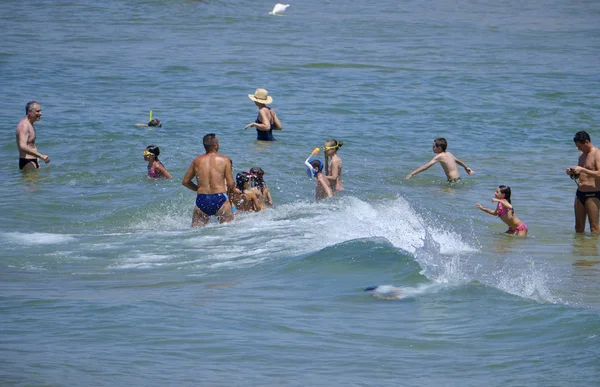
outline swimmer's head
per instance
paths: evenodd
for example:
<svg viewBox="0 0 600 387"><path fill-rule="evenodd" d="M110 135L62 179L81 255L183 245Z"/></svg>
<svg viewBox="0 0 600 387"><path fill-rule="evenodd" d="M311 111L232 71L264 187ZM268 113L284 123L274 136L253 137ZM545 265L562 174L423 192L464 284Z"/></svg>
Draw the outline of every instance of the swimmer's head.
<svg viewBox="0 0 600 387"><path fill-rule="evenodd" d="M147 146L144 152L144 156L154 156L158 161L158 157L160 153L160 151L158 147L154 145L150 145L148 146Z"/></svg>
<svg viewBox="0 0 600 387"><path fill-rule="evenodd" d="M265 172L259 167L254 167L250 169L249 173L253 179L254 183L254 186L262 187L264 185L264 181L263 177Z"/></svg>
<svg viewBox="0 0 600 387"><path fill-rule="evenodd" d="M436 138L434 141L433 147L435 151L436 146L437 148L441 148L442 152L445 152L447 148L447 140L444 138Z"/></svg>
<svg viewBox="0 0 600 387"><path fill-rule="evenodd" d="M162 127L162 124L160 120L158 119L152 119L148 124L149 127Z"/></svg>
<svg viewBox="0 0 600 387"><path fill-rule="evenodd" d="M239 190L243 192L245 190L246 182L247 184L250 180L250 175L246 172L239 172L236 176L236 186Z"/></svg>
<svg viewBox="0 0 600 387"><path fill-rule="evenodd" d="M310 165L313 167L312 176L315 177L320 173L322 172L324 166L322 162L320 160L316 159L310 162ZM315 170L315 169L317 169L316 173Z"/></svg>
<svg viewBox="0 0 600 387"><path fill-rule="evenodd" d="M333 154L337 153L338 149L342 147L343 146L343 142L342 141L338 141L334 139L330 139L325 142L323 150L327 156L328 153Z"/></svg>
<svg viewBox="0 0 600 387"><path fill-rule="evenodd" d="M511 201L511 188L508 186L502 185L498 187L499 193L504 195L504 197L508 202L512 204Z"/></svg>

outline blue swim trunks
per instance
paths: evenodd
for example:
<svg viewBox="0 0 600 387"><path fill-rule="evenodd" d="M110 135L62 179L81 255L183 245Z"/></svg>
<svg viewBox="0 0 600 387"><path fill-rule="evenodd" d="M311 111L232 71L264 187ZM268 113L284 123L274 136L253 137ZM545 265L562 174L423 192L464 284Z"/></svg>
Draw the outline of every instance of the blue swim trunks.
<svg viewBox="0 0 600 387"><path fill-rule="evenodd" d="M217 194L198 194L196 200L196 206L204 213L209 216L215 215L221 207L228 199L227 194L223 193L219 193Z"/></svg>

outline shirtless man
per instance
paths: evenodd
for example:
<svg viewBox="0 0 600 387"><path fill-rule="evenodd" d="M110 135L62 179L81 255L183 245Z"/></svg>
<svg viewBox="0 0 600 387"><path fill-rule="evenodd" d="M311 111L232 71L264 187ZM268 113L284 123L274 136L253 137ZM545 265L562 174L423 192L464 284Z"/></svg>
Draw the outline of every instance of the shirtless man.
<svg viewBox="0 0 600 387"><path fill-rule="evenodd" d="M573 166L566 169L566 173L574 179L579 179L576 197L574 201L575 223L575 228L576 232L581 233L585 231L585 227L586 217L589 218L590 231L593 233L600 233L599 219L600 197L600 150L592 144L589 134L583 130L575 134L573 140L580 153L577 166Z"/></svg>
<svg viewBox="0 0 600 387"><path fill-rule="evenodd" d="M460 175L456 164L462 166L469 175L473 175L474 171L469 168L464 162L454 156L449 152L446 151L447 145L447 141L443 138L436 138L433 143L433 150L436 155L431 161L409 173L406 177L407 180L416 174L417 174L428 169L436 163L440 163L445 173L449 183L456 183L460 181Z"/></svg>
<svg viewBox="0 0 600 387"><path fill-rule="evenodd" d="M203 141L206 153L195 158L184 176L182 182L183 185L193 191L197 192L196 204L193 215L192 223L192 227L201 227L207 224L210 216L216 215L221 223L232 221L234 218L230 201L227 194L231 194L235 187L232 173L231 160L226 156L217 154L219 147L218 139L215 134L208 134L204 136ZM197 185L192 181L194 177L197 179Z"/></svg>
<svg viewBox="0 0 600 387"><path fill-rule="evenodd" d="M38 152L35 142L36 136L36 131L33 125L35 122L39 121L42 115L41 105L35 101L27 102L26 109L26 115L18 124L16 130L16 140L19 153L19 168L24 171L39 169L38 158L42 159L46 164L50 162L50 158L48 156Z"/></svg>

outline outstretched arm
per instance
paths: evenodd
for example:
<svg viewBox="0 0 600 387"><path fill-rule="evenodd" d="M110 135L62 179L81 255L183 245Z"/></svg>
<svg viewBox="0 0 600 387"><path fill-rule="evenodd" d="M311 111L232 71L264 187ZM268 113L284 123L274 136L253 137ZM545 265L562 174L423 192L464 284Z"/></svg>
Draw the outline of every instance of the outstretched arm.
<svg viewBox="0 0 600 387"><path fill-rule="evenodd" d="M479 203L475 205L475 206L481 210L491 215L496 216L497 214L497 208L496 210L492 210L484 207L480 204Z"/></svg>
<svg viewBox="0 0 600 387"><path fill-rule="evenodd" d="M407 175L406 177L407 181L409 179L413 176L419 173L428 169L436 163L438 162L438 160L435 156L431 161L424 165L416 169Z"/></svg>
<svg viewBox="0 0 600 387"><path fill-rule="evenodd" d="M454 158L455 162L464 168L466 172L470 175L474 175L474 171L470 168L461 160L455 157Z"/></svg>

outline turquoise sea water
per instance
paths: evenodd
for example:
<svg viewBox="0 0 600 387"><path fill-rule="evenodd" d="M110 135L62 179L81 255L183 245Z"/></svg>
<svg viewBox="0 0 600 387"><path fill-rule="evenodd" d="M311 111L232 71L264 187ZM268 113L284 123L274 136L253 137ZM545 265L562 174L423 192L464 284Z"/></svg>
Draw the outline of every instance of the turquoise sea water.
<svg viewBox="0 0 600 387"><path fill-rule="evenodd" d="M539 3L473 1L339 2L314 0L292 3L283 17L267 15L276 2L170 1L3 1L0 5L0 121L5 133L0 138L0 251L0 383L4 385L241 385L342 386L491 385L590 386L600 381L600 240L590 234L574 235L574 184L563 172L578 159L572 135L584 129L600 144L600 4L593 1L551 1ZM238 217L232 224L190 229L195 194L179 184L192 158L203 152L201 137L212 131L219 136L222 153L232 157L235 172L261 165L277 206L271 210ZM344 192L335 199L314 203L314 181L306 178L302 161L328 138L343 140ZM53 160L32 176L20 174L14 132L29 99L41 102L44 117L36 124L38 149ZM432 158L431 143L435 137L447 137L450 150L476 171L455 188L448 188L439 165L406 181L403 176ZM268 88L284 128L274 143L255 143L255 131L242 129L256 117L256 106L246 97L258 87ZM477 202L489 208L496 186L511 185L516 213L530 228L526 240L505 236L502 222L474 208ZM149 144L157 144L173 181L148 181L142 151ZM402 288L400 300L379 300L363 291L366 286L387 284ZM164 123L163 129L135 127L135 123L147 121L149 110Z"/></svg>

